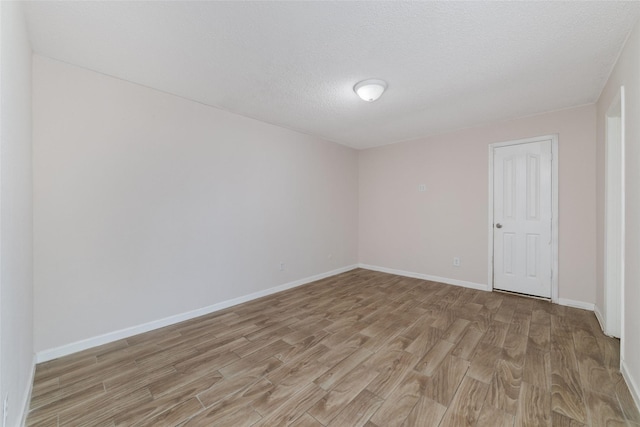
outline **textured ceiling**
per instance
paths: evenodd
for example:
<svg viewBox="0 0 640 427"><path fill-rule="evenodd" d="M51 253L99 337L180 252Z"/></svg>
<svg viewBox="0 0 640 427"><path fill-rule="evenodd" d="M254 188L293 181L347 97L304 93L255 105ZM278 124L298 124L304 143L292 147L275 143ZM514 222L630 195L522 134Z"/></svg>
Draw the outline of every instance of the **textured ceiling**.
<svg viewBox="0 0 640 427"><path fill-rule="evenodd" d="M366 148L476 125L595 102L623 45L640 12L639 2L202 2L75 2L30 2L25 4L33 49L37 53L257 119L318 136L356 148ZM370 104L360 100L352 90L355 83L366 78L383 78L390 86L381 99Z"/></svg>

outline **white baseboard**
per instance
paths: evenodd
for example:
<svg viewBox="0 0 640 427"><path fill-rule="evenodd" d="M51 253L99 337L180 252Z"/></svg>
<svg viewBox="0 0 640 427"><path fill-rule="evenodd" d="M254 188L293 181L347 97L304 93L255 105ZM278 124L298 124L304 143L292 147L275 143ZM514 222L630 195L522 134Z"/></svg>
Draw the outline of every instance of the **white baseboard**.
<svg viewBox="0 0 640 427"><path fill-rule="evenodd" d="M60 346L55 348L39 351L36 355L36 362L41 363L84 350L153 330L218 311L246 302L303 285L352 270L358 267L357 265L350 265L338 269L294 281L288 283L229 300L191 311L175 315L138 325Z"/></svg>
<svg viewBox="0 0 640 427"><path fill-rule="evenodd" d="M446 278L424 274L411 272L383 267L375 266L364 264L358 264L359 269L360 268L408 277L415 278L464 287L484 291L491 291L491 288L487 285L455 279Z"/></svg>
<svg viewBox="0 0 640 427"><path fill-rule="evenodd" d="M408 277L432 281L479 290L488 291L492 291L492 289L489 285L460 280L441 277L395 269L359 263L358 266L360 268ZM591 303L562 298L559 298L557 302L558 304L587 310L594 311L595 305Z"/></svg>
<svg viewBox="0 0 640 427"><path fill-rule="evenodd" d="M25 426L27 419L29 411L32 392L35 374L36 362L36 355L34 354L32 358L32 367L29 379L28 380L28 385L24 395L21 407L21 415L19 416L20 422L20 426Z"/></svg>
<svg viewBox="0 0 640 427"><path fill-rule="evenodd" d="M557 303L560 305L587 310L592 311L594 311L595 304L591 303L590 303L579 301L563 298L558 298L558 299Z"/></svg>
<svg viewBox="0 0 640 427"><path fill-rule="evenodd" d="M602 313L597 305L594 305L594 309L593 310L596 317L599 323L600 327L604 334L605 328L604 318Z"/></svg>
<svg viewBox="0 0 640 427"><path fill-rule="evenodd" d="M621 359L620 370L625 381L632 396L637 408L640 410L640 388L631 376L625 361Z"/></svg>

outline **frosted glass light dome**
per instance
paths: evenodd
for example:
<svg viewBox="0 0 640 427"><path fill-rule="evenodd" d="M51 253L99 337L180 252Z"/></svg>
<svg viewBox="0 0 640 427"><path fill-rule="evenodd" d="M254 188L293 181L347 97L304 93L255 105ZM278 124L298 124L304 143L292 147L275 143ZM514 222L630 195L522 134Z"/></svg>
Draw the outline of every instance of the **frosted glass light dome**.
<svg viewBox="0 0 640 427"><path fill-rule="evenodd" d="M360 82L355 85L354 88L355 93L362 99L368 102L372 102L378 99L383 93L387 89L387 84L385 81L378 79L369 79Z"/></svg>

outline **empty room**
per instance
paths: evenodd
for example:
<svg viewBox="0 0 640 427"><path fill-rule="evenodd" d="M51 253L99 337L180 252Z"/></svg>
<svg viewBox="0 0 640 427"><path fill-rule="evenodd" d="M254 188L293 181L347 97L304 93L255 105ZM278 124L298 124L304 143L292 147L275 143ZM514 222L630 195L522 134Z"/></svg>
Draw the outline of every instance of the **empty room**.
<svg viewBox="0 0 640 427"><path fill-rule="evenodd" d="M119 426L307 426L311 427L476 426L640 426L640 154L640 2L168 1L0 1L0 427Z"/></svg>

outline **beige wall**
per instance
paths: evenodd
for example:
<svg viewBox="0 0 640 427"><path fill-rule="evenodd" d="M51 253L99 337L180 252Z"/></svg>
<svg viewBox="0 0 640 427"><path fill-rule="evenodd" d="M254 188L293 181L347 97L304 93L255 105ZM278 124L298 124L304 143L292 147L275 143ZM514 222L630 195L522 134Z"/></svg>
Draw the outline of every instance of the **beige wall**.
<svg viewBox="0 0 640 427"><path fill-rule="evenodd" d="M41 351L197 309L357 263L357 153L351 149L35 55L34 60L34 210L35 244L35 349ZM285 262L285 271L279 271L280 262Z"/></svg>
<svg viewBox="0 0 640 427"><path fill-rule="evenodd" d="M19 426L27 406L33 368L33 317L32 232L32 178L31 155L31 53L21 4L13 2L0 2L1 23L0 70L1 79L0 86L1 101L0 112L0 245L1 249L0 276L0 423L4 416L1 402L8 397L7 426Z"/></svg>
<svg viewBox="0 0 640 427"><path fill-rule="evenodd" d="M591 105L457 132L359 152L359 261L364 264L486 285L488 272L488 145L492 143L558 133L559 140L559 298L590 304L595 302L595 270L596 248L595 225L595 106ZM461 267L452 267L453 256L461 257ZM427 192L417 192L420 183L426 184Z"/></svg>
<svg viewBox="0 0 640 427"><path fill-rule="evenodd" d="M597 234L598 242L597 306L603 313L604 303L604 257L605 161L605 115L611 103L623 84L625 91L625 154L626 158L625 197L625 294L623 302L625 315L623 321L625 329L621 368L627 377L630 388L635 391L636 398L640 397L640 312L637 305L640 300L640 263L636 260L640 259L640 123L638 119L640 115L640 25L637 25L629 37L622 53L597 103L597 164L598 178L597 182L598 206Z"/></svg>
<svg viewBox="0 0 640 427"><path fill-rule="evenodd" d="M635 183L640 182L640 126L635 119L640 109L640 30L635 28L597 104L356 152L350 149L38 56L34 58L35 319L36 349L42 351L243 296L359 262L365 264L483 285L487 283L488 144L549 134L559 134L559 297L567 302L603 305L604 211L604 113L622 83L627 95L627 234L627 260L635 259L640 251L640 194ZM19 360L23 374L29 363L5 352L7 340L19 341L25 354L30 352L30 332L9 331L5 319L13 314L8 301L19 301L24 328L29 325L29 245L16 254L15 270L5 266L6 253L3 249L2 314L2 391L20 389L21 374L6 373L6 360ZM4 202L14 198L21 207L20 221L29 221L29 193L17 188L28 184L28 145L15 145L14 157L2 156L2 230L16 214ZM630 302L640 300L640 265L627 261L626 331L639 331L640 319ZM640 337L627 333L624 356L629 377L638 384ZM27 107L21 103L19 120L10 120L21 140L28 141ZM15 271L26 285L9 291L4 279ZM3 233L3 248L30 233L25 227L22 234ZM4 36L2 56L23 54L29 45L5 50ZM3 64L3 81L15 77ZM5 125L2 130L4 152L7 132L14 132ZM451 266L454 255L461 257L461 267ZM14 69L29 66L23 56ZM29 91L21 80L15 90ZM426 184L427 192L418 192L418 184ZM286 262L285 272L279 271L279 262Z"/></svg>

